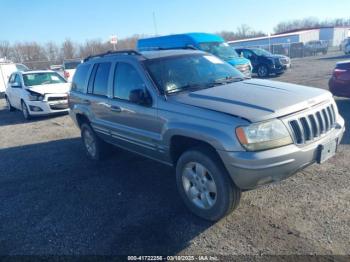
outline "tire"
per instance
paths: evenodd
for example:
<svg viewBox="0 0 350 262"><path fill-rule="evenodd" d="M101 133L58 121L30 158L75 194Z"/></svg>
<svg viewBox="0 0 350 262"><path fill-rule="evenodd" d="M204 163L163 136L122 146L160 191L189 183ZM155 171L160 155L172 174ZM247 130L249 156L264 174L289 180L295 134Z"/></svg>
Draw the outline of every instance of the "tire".
<svg viewBox="0 0 350 262"><path fill-rule="evenodd" d="M241 194L241 190L235 186L221 162L218 156L210 150L204 147L200 147L189 150L182 154L177 163L176 170L176 180L179 193L188 209L198 216L206 220L213 221L219 220L233 211L239 205Z"/></svg>
<svg viewBox="0 0 350 262"><path fill-rule="evenodd" d="M269 76L269 70L267 66L263 64L261 65L259 65L257 69L257 73L259 77L264 78Z"/></svg>
<svg viewBox="0 0 350 262"><path fill-rule="evenodd" d="M22 113L25 120L29 120L33 117L30 115L30 113L27 106L23 100L21 103L21 105Z"/></svg>
<svg viewBox="0 0 350 262"><path fill-rule="evenodd" d="M81 136L83 145L87 156L92 160L97 161L105 159L110 152L110 148L112 147L100 138L98 137L89 124L85 123L84 122L81 126Z"/></svg>
<svg viewBox="0 0 350 262"><path fill-rule="evenodd" d="M6 95L5 97L6 103L8 111L13 112L11 111L15 111L15 108L11 105L10 101Z"/></svg>

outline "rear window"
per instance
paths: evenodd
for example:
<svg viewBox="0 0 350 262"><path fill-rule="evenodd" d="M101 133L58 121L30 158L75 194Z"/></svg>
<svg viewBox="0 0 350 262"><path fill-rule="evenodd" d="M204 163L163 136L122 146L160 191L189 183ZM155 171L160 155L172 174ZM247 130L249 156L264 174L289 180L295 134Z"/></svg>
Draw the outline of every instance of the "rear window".
<svg viewBox="0 0 350 262"><path fill-rule="evenodd" d="M85 84L88 76L89 70L91 66L90 64L84 64L86 65L81 65L78 67L73 79L72 86L72 90L74 91L81 92L85 92Z"/></svg>
<svg viewBox="0 0 350 262"><path fill-rule="evenodd" d="M69 70L70 69L75 69L77 68L80 63L81 65L81 61L73 61L69 62L64 62L64 68Z"/></svg>

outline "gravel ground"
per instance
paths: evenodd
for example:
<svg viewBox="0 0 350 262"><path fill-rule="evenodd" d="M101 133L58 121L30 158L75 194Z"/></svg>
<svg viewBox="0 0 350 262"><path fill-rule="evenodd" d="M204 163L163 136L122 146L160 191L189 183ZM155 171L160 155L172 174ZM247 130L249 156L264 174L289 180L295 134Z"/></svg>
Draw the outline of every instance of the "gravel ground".
<svg viewBox="0 0 350 262"><path fill-rule="evenodd" d="M67 115L48 118L40 118L24 123L20 112L6 112L2 98L0 104L0 255L114 255L179 254L198 255L209 254L224 255L299 254L350 255L350 145L350 134L346 133L337 155L323 165L314 165L285 181L256 190L244 193L240 207L231 215L215 224L203 221L187 211L176 191L174 171L166 166L118 149L112 157L102 163L91 163L84 156L78 130ZM332 53L326 56L293 60L293 67L285 74L273 80L309 85L325 89L335 62L347 58L338 53ZM350 123L350 99L336 99L340 112Z"/></svg>

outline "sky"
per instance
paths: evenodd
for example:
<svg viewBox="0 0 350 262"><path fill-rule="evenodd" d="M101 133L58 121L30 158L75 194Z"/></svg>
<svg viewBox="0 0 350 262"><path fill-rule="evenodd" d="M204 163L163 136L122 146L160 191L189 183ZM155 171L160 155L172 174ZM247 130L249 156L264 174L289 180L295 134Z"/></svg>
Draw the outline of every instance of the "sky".
<svg viewBox="0 0 350 262"><path fill-rule="evenodd" d="M118 39L138 34L152 35L156 33L160 35L188 32L205 32L234 31L240 24L246 24L256 30L260 30L266 33L272 33L275 25L280 22L309 17L314 17L320 19L345 18L350 17L350 0L344 0L219 0L54 0L0 0L0 40L6 40L13 42L36 41L40 43L51 41L61 43L67 38L79 42L83 42L89 39L95 39L108 40L111 35L117 35ZM156 27L154 23L153 14L155 14Z"/></svg>

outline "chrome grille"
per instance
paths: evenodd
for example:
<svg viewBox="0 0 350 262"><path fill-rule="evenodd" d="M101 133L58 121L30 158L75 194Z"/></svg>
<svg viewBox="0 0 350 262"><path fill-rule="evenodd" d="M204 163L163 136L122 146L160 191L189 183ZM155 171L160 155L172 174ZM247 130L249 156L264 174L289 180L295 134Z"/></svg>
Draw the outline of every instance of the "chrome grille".
<svg viewBox="0 0 350 262"><path fill-rule="evenodd" d="M311 114L301 116L293 119L288 122L290 126L293 134L294 140L296 144L305 144L317 139L322 135L327 133L334 128L336 121L336 117L334 107L333 105L330 105L317 111Z"/></svg>
<svg viewBox="0 0 350 262"><path fill-rule="evenodd" d="M62 96L60 97L48 97L48 101L56 101L67 100L68 99L67 96Z"/></svg>

